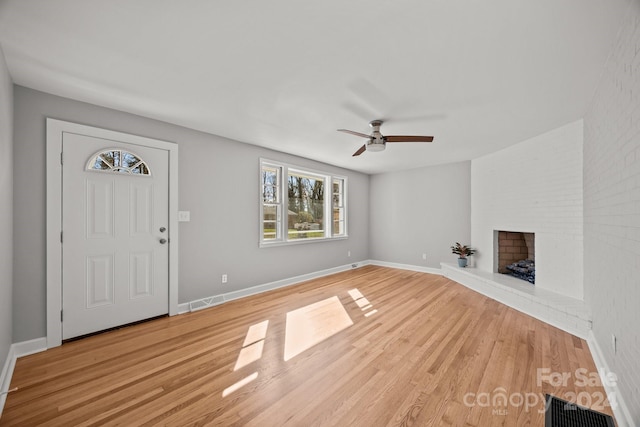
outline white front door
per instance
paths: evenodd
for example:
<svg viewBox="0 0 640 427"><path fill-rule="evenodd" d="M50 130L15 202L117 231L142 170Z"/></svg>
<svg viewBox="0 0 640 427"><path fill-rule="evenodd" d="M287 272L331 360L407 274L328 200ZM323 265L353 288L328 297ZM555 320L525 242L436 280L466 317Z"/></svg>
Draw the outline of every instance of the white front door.
<svg viewBox="0 0 640 427"><path fill-rule="evenodd" d="M66 132L62 136L63 163L62 168L62 338L67 339L164 314L169 313L169 217L169 154L166 150Z"/></svg>

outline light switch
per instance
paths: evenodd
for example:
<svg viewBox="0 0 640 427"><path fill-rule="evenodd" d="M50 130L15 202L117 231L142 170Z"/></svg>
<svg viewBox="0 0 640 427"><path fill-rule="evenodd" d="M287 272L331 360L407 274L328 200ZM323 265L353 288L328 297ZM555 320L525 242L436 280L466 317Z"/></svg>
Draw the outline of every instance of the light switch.
<svg viewBox="0 0 640 427"><path fill-rule="evenodd" d="M181 222L189 222L190 220L190 211L179 211L178 214L178 221Z"/></svg>

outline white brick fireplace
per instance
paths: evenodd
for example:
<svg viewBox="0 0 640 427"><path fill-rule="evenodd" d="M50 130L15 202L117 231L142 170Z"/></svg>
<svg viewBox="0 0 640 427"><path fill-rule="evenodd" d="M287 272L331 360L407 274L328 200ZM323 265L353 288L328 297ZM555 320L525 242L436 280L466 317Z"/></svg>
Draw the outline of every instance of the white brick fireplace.
<svg viewBox="0 0 640 427"><path fill-rule="evenodd" d="M474 258L476 269L493 274L497 269L497 257L494 250L495 230L535 232L535 252L536 274L535 287L578 299L583 300L583 232L582 161L583 121L579 120L500 151L472 161L471 170L471 244L478 251Z"/></svg>

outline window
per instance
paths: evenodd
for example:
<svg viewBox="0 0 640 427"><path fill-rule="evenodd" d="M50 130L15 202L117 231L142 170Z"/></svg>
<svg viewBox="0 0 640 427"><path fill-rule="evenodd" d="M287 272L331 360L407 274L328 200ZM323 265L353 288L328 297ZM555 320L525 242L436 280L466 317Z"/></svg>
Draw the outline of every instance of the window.
<svg viewBox="0 0 640 427"><path fill-rule="evenodd" d="M261 245L279 244L347 237L346 226L346 178L274 162L261 160Z"/></svg>
<svg viewBox="0 0 640 427"><path fill-rule="evenodd" d="M280 192L281 168L273 166L263 166L262 171L262 216L263 220L262 225L262 240L279 240L282 234L280 228L281 217L282 213Z"/></svg>
<svg viewBox="0 0 640 427"><path fill-rule="evenodd" d="M333 228L332 231L333 235L344 235L346 231L345 222L344 186L345 180L342 178L333 178L332 187L332 224Z"/></svg>
<svg viewBox="0 0 640 427"><path fill-rule="evenodd" d="M91 157L87 164L86 169L94 171L124 173L138 175L151 175L148 165L136 155L128 151L117 149L102 150Z"/></svg>
<svg viewBox="0 0 640 427"><path fill-rule="evenodd" d="M324 237L324 192L325 182L323 177L309 174L301 171L297 171L290 169L288 174L287 193L288 211L291 212L287 221L288 225L288 239L294 239Z"/></svg>

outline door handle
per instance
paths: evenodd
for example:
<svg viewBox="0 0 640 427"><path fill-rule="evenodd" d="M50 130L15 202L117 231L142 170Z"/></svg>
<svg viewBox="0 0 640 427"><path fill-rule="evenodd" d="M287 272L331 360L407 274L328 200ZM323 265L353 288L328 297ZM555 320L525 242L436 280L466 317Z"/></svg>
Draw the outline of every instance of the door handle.
<svg viewBox="0 0 640 427"><path fill-rule="evenodd" d="M158 241L162 244L163 244L167 243L167 239L162 238Z"/></svg>
<svg viewBox="0 0 640 427"><path fill-rule="evenodd" d="M160 227L159 230L160 232L164 232L166 231L166 227Z"/></svg>

